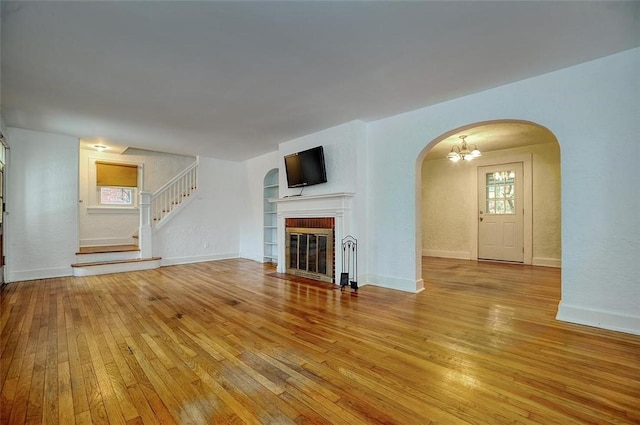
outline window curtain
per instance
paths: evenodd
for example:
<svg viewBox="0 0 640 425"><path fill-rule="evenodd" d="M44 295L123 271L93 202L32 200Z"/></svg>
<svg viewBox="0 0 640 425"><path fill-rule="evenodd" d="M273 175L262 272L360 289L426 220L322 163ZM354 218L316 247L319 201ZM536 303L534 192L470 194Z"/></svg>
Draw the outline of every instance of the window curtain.
<svg viewBox="0 0 640 425"><path fill-rule="evenodd" d="M137 187L138 179L138 168L137 164L108 163L108 162L96 161L96 186L134 187Z"/></svg>

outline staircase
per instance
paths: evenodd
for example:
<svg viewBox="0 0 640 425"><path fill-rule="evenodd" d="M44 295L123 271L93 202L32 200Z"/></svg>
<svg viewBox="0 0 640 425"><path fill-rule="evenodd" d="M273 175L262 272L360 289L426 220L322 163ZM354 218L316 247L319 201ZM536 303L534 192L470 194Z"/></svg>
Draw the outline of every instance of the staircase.
<svg viewBox="0 0 640 425"><path fill-rule="evenodd" d="M151 197L151 212L153 224L155 228L161 228L178 210L182 208L192 199L191 195L197 190L198 172L198 161L192 164L170 181L155 192Z"/></svg>
<svg viewBox="0 0 640 425"><path fill-rule="evenodd" d="M198 163L197 161L152 194L143 190L140 194L140 226L138 234L133 236L138 245L127 245L92 247L83 247L76 254L77 263L71 265L73 272L73 276L85 276L153 269L161 267L161 258L152 256L152 243L153 231L164 225L183 208L192 198L197 189L198 175Z"/></svg>

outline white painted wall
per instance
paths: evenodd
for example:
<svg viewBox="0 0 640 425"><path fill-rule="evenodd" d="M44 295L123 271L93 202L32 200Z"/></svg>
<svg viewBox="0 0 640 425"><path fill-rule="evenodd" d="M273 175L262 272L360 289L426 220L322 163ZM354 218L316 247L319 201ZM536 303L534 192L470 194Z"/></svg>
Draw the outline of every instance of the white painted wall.
<svg viewBox="0 0 640 425"><path fill-rule="evenodd" d="M111 153L107 151L101 152L91 149L80 149L79 178L80 208L79 212L80 228L80 246L111 245L128 244L133 243L132 235L137 234L140 223L139 209L119 209L95 210L98 205L97 192L95 184L95 160L101 160L137 164L141 166L143 178L144 190L154 192L194 162L197 158L190 156L178 155L135 149L128 149L123 154Z"/></svg>
<svg viewBox="0 0 640 425"><path fill-rule="evenodd" d="M423 255L468 259L472 258L473 230L472 221L477 219L474 193L477 189L475 185L477 169L474 163L462 163L454 164L445 158L425 160L422 165L422 245ZM501 158L527 153L531 155L533 173L533 217L533 264L560 266L561 256L560 155L558 143L546 143L530 146L483 153L483 159L499 162Z"/></svg>
<svg viewBox="0 0 640 425"><path fill-rule="evenodd" d="M199 185L196 197L163 227L154 232L153 247L153 255L162 257L162 265L169 265L238 257L240 252L240 226L249 221L247 211L249 203L247 195L248 187L244 164L239 162L226 161L199 157Z"/></svg>
<svg viewBox="0 0 640 425"><path fill-rule="evenodd" d="M369 123L369 184L371 189L367 205L370 215L370 243L367 252L372 270L381 285L387 280L394 283L386 286L414 290L421 284L421 212L418 204L422 159L430 143L448 131L473 123L499 119L516 119L534 122L548 128L558 139L561 151L562 179L562 299L558 317L563 320L640 334L640 286L638 279L640 275L640 222L637 217L640 199L634 183L640 180L640 169L637 165L640 100L640 49L634 49L611 56L404 114Z"/></svg>
<svg viewBox="0 0 640 425"><path fill-rule="evenodd" d="M270 153L254 158L243 163L246 180L248 184L247 197L247 222L242 225L240 231L240 256L246 258L261 262L263 262L264 249L263 214L263 184L265 175L272 169L279 167L281 160L278 150Z"/></svg>
<svg viewBox="0 0 640 425"><path fill-rule="evenodd" d="M11 163L7 175L7 200L8 212L5 223L6 235L6 277L8 282L71 275L71 264L75 262L75 254L78 248L78 149L79 143L77 138L12 128L8 128L8 138L11 144Z"/></svg>
<svg viewBox="0 0 640 425"><path fill-rule="evenodd" d="M301 193L301 188L287 188L286 172L284 166L284 156L296 152L322 145L324 150L327 179L327 183L305 187L302 196L338 193L346 192L355 194L351 203L353 212L351 221L345 224L345 231L358 240L358 280L364 284L369 281L368 272L368 259L362 250L368 243L368 220L369 214L366 201L369 191L369 181L367 173L368 150L367 137L367 124L362 121L353 121L283 143L279 145L278 161L280 172L280 197L295 195Z"/></svg>
<svg viewBox="0 0 640 425"><path fill-rule="evenodd" d="M356 193L358 178L357 170L358 142L366 137L366 124L361 121L353 121L348 123L337 126L290 141L279 144L280 186L281 196L295 195L301 193L301 188L288 189L284 164L284 156L296 152L322 145L324 150L327 178L327 183L311 186L304 188L303 195L311 195L344 192Z"/></svg>

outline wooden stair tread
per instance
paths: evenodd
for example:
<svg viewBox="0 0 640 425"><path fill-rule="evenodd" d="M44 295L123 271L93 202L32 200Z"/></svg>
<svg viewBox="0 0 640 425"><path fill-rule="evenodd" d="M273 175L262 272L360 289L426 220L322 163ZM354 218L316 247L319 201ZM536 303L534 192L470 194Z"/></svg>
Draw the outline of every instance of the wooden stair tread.
<svg viewBox="0 0 640 425"><path fill-rule="evenodd" d="M106 261L92 262L71 264L71 267L86 267L106 265L116 264L131 263L143 262L152 261L156 261L161 259L161 257L149 257L151 258L131 259L118 260Z"/></svg>
<svg viewBox="0 0 640 425"><path fill-rule="evenodd" d="M127 252L138 251L140 250L139 246L135 245L112 245L108 246L100 246L80 247L80 251L76 253L76 255L89 254L108 253L117 252Z"/></svg>

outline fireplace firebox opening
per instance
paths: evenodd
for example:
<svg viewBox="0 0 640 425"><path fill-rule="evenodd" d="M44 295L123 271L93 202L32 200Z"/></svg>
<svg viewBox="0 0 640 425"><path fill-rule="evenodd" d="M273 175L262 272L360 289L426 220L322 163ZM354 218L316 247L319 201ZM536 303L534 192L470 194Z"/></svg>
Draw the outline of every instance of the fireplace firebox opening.
<svg viewBox="0 0 640 425"><path fill-rule="evenodd" d="M326 282L334 283L334 267L335 263L334 254L334 238L333 221L322 223L325 219L287 219L287 225L285 229L285 237L286 273ZM292 227L297 226L316 226L321 225L325 227Z"/></svg>

